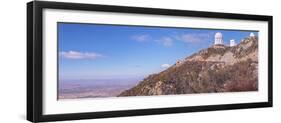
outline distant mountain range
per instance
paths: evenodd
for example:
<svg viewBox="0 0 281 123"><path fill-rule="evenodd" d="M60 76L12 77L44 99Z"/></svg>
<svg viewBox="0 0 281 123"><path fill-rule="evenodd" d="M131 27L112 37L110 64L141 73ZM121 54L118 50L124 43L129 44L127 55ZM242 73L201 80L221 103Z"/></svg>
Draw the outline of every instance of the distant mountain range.
<svg viewBox="0 0 281 123"><path fill-rule="evenodd" d="M220 45L214 45L206 49L204 49L182 60L177 61L176 63L167 69L157 74L150 75L146 78L139 82L139 84L129 89L122 92L119 96L137 96L160 95L187 94L196 93L204 93L227 92L252 91L258 91L258 37L247 37L241 41L238 45L231 47L219 44Z"/></svg>

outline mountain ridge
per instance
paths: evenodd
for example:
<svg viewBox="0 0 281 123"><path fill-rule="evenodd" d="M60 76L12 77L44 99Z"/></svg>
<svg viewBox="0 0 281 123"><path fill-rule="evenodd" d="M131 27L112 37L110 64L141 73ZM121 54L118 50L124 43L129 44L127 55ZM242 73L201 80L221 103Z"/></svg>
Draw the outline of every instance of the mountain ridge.
<svg viewBox="0 0 281 123"><path fill-rule="evenodd" d="M208 48L201 50L194 54L176 62L176 63L165 70L161 72L156 74L152 74L142 80L139 84L132 88L124 91L118 96L137 96L160 95L180 94L201 93L224 92L253 91L257 91L258 87L258 37L254 37L247 37L235 46L231 47L219 44L220 45L214 45Z"/></svg>

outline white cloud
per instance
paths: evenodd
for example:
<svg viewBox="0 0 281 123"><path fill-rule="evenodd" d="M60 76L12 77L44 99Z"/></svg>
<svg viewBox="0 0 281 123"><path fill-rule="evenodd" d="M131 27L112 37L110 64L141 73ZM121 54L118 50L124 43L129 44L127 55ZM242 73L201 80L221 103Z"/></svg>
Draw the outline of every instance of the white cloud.
<svg viewBox="0 0 281 123"><path fill-rule="evenodd" d="M131 37L132 39L138 42L144 42L149 41L150 37L150 35L144 34L142 35L135 35Z"/></svg>
<svg viewBox="0 0 281 123"><path fill-rule="evenodd" d="M167 68L171 66L172 65L166 64L162 64L161 67L163 68Z"/></svg>
<svg viewBox="0 0 281 123"><path fill-rule="evenodd" d="M59 53L59 56L62 58L70 59L74 59L78 60L79 59L83 59L94 60L98 58L103 57L103 55L97 53L91 52L85 52L71 51L65 52L63 51Z"/></svg>
<svg viewBox="0 0 281 123"><path fill-rule="evenodd" d="M209 33L184 33L182 34L176 34L169 36L164 36L157 39L153 39L151 36L151 35L146 34L140 35L135 35L131 37L134 40L138 42L146 42L152 40L161 44L166 47L172 47L175 41L179 41L187 43L197 43L208 42L210 39L211 34Z"/></svg>
<svg viewBox="0 0 281 123"><path fill-rule="evenodd" d="M161 43L162 44L166 47L171 47L173 44L173 39L169 37L163 37L160 39L155 41Z"/></svg>
<svg viewBox="0 0 281 123"><path fill-rule="evenodd" d="M196 43L205 42L209 40L210 40L210 34L208 33L185 33L187 34L176 35L175 38L176 39L180 41L182 41L188 43Z"/></svg>

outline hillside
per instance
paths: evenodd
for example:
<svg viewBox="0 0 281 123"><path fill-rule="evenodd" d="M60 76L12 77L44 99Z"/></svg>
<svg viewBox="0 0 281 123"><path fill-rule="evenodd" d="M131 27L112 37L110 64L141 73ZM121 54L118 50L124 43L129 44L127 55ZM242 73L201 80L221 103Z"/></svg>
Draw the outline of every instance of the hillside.
<svg viewBox="0 0 281 123"><path fill-rule="evenodd" d="M137 96L160 95L180 94L201 93L224 92L253 91L257 91L258 87L258 37L247 37L237 45L232 47L221 45L214 45L206 49L204 49L182 60L178 61L173 65L167 69L157 74L153 74L142 80L139 84L132 88L124 91L118 96Z"/></svg>

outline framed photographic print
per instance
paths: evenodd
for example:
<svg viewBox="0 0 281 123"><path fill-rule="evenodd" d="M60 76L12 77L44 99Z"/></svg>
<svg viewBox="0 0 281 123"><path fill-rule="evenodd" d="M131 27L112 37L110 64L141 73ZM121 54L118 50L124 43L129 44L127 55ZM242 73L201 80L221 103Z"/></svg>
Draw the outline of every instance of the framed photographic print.
<svg viewBox="0 0 281 123"><path fill-rule="evenodd" d="M27 3L27 120L35 122L71 120L128 116L160 114L192 112L263 107L272 107L272 16L223 13L147 8L71 3L36 1Z"/></svg>

